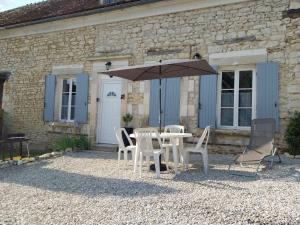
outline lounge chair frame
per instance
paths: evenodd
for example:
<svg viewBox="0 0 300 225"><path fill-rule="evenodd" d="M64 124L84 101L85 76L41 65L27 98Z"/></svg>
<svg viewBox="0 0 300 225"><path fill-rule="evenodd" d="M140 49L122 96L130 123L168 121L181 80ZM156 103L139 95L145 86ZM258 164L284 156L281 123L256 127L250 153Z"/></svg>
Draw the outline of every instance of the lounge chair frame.
<svg viewBox="0 0 300 225"><path fill-rule="evenodd" d="M277 150L277 147L275 143L275 138L276 125L275 120L270 118L265 118L267 119L256 119L252 120L251 131L250 144L247 146L245 146L243 151L241 155L236 156L232 163L229 165L228 170L230 174L235 175L247 176L251 176L253 175L248 175L244 174L241 172L238 173L231 170L233 166L237 164L237 160L242 156L246 155L248 152L253 151L258 153L258 155L262 155L260 156L262 157L256 160L243 160L239 162L240 167L245 167L248 165L253 165L257 164L256 170L253 176L256 176L258 174L260 167L263 162L270 162L270 168L272 168L274 163L275 156L279 157L278 158L278 162L281 163L281 159ZM262 125L260 124L265 124L271 126L272 126L272 129L269 134L273 138L265 143L268 144L272 145L272 150L271 148L270 153L263 153L259 151L259 148L263 146L257 146L253 147L253 142L255 142L254 131L255 133L255 126L258 125ZM270 161L266 160L266 159L271 157Z"/></svg>

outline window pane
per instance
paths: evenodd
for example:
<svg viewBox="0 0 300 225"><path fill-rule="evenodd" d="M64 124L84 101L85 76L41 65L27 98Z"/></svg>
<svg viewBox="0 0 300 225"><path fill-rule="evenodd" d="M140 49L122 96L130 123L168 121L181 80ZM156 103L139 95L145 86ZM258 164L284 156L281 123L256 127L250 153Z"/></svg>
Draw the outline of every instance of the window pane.
<svg viewBox="0 0 300 225"><path fill-rule="evenodd" d="M62 105L67 106L69 101L69 94L68 93L66 94L62 94Z"/></svg>
<svg viewBox="0 0 300 225"><path fill-rule="evenodd" d="M227 109L221 109L221 125L224 126L233 126L233 109L229 109L225 108Z"/></svg>
<svg viewBox="0 0 300 225"><path fill-rule="evenodd" d="M73 120L74 120L75 111L75 107L73 105L71 108L71 115L70 119Z"/></svg>
<svg viewBox="0 0 300 225"><path fill-rule="evenodd" d="M76 100L76 93L74 93L72 94L72 98L71 105L73 105L74 107Z"/></svg>
<svg viewBox="0 0 300 225"><path fill-rule="evenodd" d="M234 71L228 71L226 72L222 72L222 89L234 89Z"/></svg>
<svg viewBox="0 0 300 225"><path fill-rule="evenodd" d="M252 90L240 90L239 93L239 107L252 107Z"/></svg>
<svg viewBox="0 0 300 225"><path fill-rule="evenodd" d="M75 80L71 80L73 81L72 84L72 92L76 92L77 86L77 84Z"/></svg>
<svg viewBox="0 0 300 225"><path fill-rule="evenodd" d="M68 107L66 106L62 106L61 111L61 119L63 120L67 120L68 118Z"/></svg>
<svg viewBox="0 0 300 225"><path fill-rule="evenodd" d="M63 92L69 92L70 82L69 80L63 80Z"/></svg>
<svg viewBox="0 0 300 225"><path fill-rule="evenodd" d="M252 109L251 108L249 109L239 109L239 120L238 122L239 126L251 126L252 113Z"/></svg>
<svg viewBox="0 0 300 225"><path fill-rule="evenodd" d="M240 71L239 74L239 88L252 88L252 71Z"/></svg>
<svg viewBox="0 0 300 225"><path fill-rule="evenodd" d="M221 98L221 106L224 107L233 107L234 105L234 91L232 90L228 90L230 91L222 91Z"/></svg>

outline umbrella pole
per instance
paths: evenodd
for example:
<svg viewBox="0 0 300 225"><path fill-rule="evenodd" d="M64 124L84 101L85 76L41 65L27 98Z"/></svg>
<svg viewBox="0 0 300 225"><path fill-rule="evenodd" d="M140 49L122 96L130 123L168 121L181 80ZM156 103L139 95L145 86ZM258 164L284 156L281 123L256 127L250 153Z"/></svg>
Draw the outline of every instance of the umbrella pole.
<svg viewBox="0 0 300 225"><path fill-rule="evenodd" d="M162 103L161 99L162 95L162 86L161 77L162 69L160 64L159 69L159 132L161 135L162 131ZM160 169L160 171L166 171L167 169L166 164L162 164L161 158L161 154L159 157ZM150 170L155 171L155 164L153 164L150 166Z"/></svg>
<svg viewBox="0 0 300 225"><path fill-rule="evenodd" d="M159 130L161 134L162 124L162 99L161 101L162 95L162 87L161 83L162 85L161 79L162 67L160 64L159 69L159 123L160 127L158 128L161 130Z"/></svg>
<svg viewBox="0 0 300 225"><path fill-rule="evenodd" d="M161 134L162 124L162 103L161 99L162 95L161 78L160 77L159 80L159 131Z"/></svg>

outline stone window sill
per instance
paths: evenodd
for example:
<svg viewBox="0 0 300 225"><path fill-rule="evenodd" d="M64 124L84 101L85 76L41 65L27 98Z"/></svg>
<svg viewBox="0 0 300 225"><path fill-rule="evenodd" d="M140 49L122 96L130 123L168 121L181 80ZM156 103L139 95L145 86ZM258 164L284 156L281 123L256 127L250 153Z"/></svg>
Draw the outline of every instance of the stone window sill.
<svg viewBox="0 0 300 225"><path fill-rule="evenodd" d="M249 137L251 133L251 131L249 130L245 130L229 129L215 129L214 131L216 135L220 134L224 135L233 136L242 136Z"/></svg>
<svg viewBox="0 0 300 225"><path fill-rule="evenodd" d="M73 122L64 122L60 121L62 122L55 122L49 123L50 128L51 127L66 128L73 128L75 127L75 123Z"/></svg>
<svg viewBox="0 0 300 225"><path fill-rule="evenodd" d="M47 132L49 133L64 134L79 134L81 129L80 127L76 127L74 123L70 122L54 122L47 124L49 125L48 128Z"/></svg>

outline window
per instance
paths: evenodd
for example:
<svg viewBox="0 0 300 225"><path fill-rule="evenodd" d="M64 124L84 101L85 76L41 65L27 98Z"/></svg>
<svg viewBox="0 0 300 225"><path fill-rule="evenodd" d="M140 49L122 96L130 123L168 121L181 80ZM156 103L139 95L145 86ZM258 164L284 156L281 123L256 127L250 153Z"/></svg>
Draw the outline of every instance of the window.
<svg viewBox="0 0 300 225"><path fill-rule="evenodd" d="M60 119L63 121L74 121L75 110L76 92L76 86L77 88L76 80L74 79L63 79L62 82L62 89L61 104L61 108Z"/></svg>
<svg viewBox="0 0 300 225"><path fill-rule="evenodd" d="M219 119L218 123L219 127L230 128L246 128L251 126L251 121L255 116L255 97L254 99L255 90L253 89L254 85L255 77L255 69L236 69L230 70L223 70L221 73L219 85L220 89L219 102Z"/></svg>

